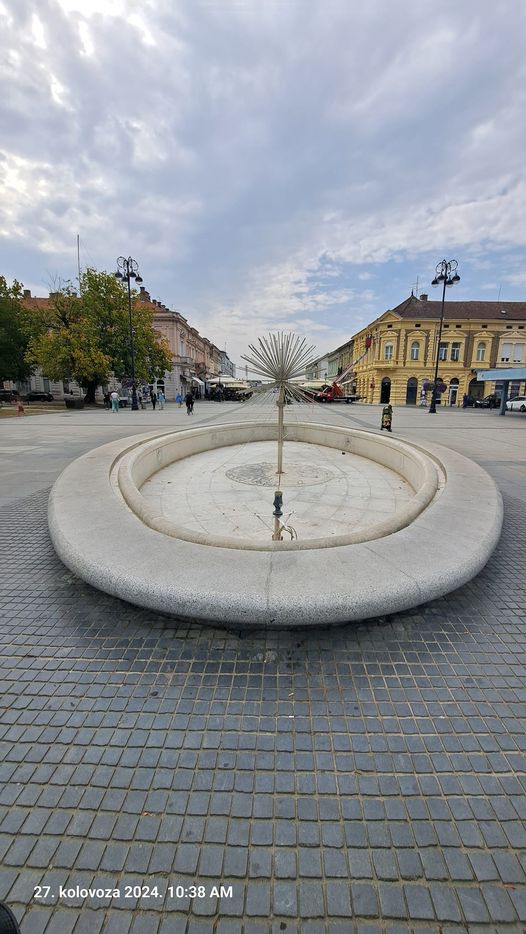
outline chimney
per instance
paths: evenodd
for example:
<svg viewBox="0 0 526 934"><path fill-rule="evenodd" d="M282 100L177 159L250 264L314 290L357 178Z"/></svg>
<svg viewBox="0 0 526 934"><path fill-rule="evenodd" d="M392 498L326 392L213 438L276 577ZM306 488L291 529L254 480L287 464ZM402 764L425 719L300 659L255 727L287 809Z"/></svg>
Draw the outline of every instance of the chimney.
<svg viewBox="0 0 526 934"><path fill-rule="evenodd" d="M31 298L31 290L29 289L24 289L23 292L23 297L26 299Z"/></svg>
<svg viewBox="0 0 526 934"><path fill-rule="evenodd" d="M139 295L138 297L140 301L150 301L150 296L148 292L146 290L144 286L140 286L140 290Z"/></svg>
<svg viewBox="0 0 526 934"><path fill-rule="evenodd" d="M428 298L428 294L424 293L421 293L420 297L420 301L427 302Z"/></svg>

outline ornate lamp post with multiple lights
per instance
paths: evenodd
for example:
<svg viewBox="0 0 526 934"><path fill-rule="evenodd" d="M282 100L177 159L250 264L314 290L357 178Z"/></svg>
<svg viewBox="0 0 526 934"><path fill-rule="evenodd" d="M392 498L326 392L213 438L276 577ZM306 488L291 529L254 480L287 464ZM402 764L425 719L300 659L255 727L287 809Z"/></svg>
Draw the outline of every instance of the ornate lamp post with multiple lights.
<svg viewBox="0 0 526 934"><path fill-rule="evenodd" d="M132 410L137 411L139 408L136 389L133 332L131 290L130 280L134 278L137 284L144 282L139 273L138 263L131 257L126 258L121 256L117 260L118 271L114 275L119 280L127 282L128 296L129 324L130 340L131 362L132 396Z"/></svg>
<svg viewBox="0 0 526 934"><path fill-rule="evenodd" d="M443 282L443 287L439 328L437 343L435 367L432 395L429 413L436 414L436 403L438 374L440 355L440 347L444 316L445 291L447 286L449 288L460 281L460 277L456 272L458 265L456 260L448 261L444 259L436 266L436 275L431 284L436 287Z"/></svg>

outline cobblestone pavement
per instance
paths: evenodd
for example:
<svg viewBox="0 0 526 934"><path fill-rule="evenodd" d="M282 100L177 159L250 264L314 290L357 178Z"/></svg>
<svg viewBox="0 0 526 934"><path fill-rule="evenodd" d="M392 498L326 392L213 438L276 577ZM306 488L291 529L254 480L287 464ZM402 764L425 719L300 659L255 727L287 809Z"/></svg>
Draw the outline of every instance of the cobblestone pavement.
<svg viewBox="0 0 526 934"><path fill-rule="evenodd" d="M46 534L47 489L6 502L0 515L1 561L0 893L21 920L22 934L278 934L469 932L525 932L526 926L526 624L524 476L515 463L504 484L505 526L500 546L482 575L455 593L409 612L335 630L245 634L179 623L115 600L76 580L56 558ZM60 892L60 887L119 890L113 897ZM496 477L508 462L494 451Z"/></svg>

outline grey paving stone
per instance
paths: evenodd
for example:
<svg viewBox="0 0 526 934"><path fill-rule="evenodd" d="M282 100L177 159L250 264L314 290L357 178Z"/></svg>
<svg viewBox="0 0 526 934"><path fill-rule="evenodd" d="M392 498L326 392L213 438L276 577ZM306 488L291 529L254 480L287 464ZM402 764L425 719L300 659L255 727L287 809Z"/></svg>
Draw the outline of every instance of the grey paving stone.
<svg viewBox="0 0 526 934"><path fill-rule="evenodd" d="M351 882L351 896L354 916L359 917L378 917L379 913L379 903L375 888L370 883Z"/></svg>
<svg viewBox="0 0 526 934"><path fill-rule="evenodd" d="M272 910L274 915L296 918L298 910L297 901L297 887L295 882L279 882L274 882L273 891Z"/></svg>
<svg viewBox="0 0 526 934"><path fill-rule="evenodd" d="M404 889L405 897L407 902L409 917L413 919L425 919L432 920L435 916L430 894L427 888L422 885L416 884L411 885L404 885Z"/></svg>
<svg viewBox="0 0 526 934"><path fill-rule="evenodd" d="M262 917L266 918L270 915L271 897L271 888L269 883L261 882L252 882L247 886L245 910L248 917Z"/></svg>
<svg viewBox="0 0 526 934"><path fill-rule="evenodd" d="M301 880L299 886L299 917L311 919L325 916L325 906L323 894L323 888L319 882L305 880Z"/></svg>
<svg viewBox="0 0 526 934"><path fill-rule="evenodd" d="M458 892L458 896L461 904L464 917L468 923L477 922L482 922L486 923L490 920L490 916L480 890L470 887L463 888L459 887Z"/></svg>
<svg viewBox="0 0 526 934"><path fill-rule="evenodd" d="M410 612L328 632L239 634L169 620L112 599L71 578L52 553L45 526L46 493L19 496L0 512L0 536L15 536L19 558L7 575L0 567L0 638L10 664L0 666L0 682L10 704L1 725L0 806L5 809L0 827L0 898L14 892L22 911L51 859L65 880L90 874L142 879L150 873L166 878L233 883L233 898L165 914L148 906L109 908L103 934L128 934L139 921L173 934L206 933L215 919L200 910L217 910L218 934L366 932L370 934L406 934L409 917L414 934L460 932L468 925L471 934L516 933L526 921L525 752L522 724L526 710L524 596L511 568L524 562L525 493L517 487L515 496L506 488L506 523L501 546L479 579L445 598ZM37 906L24 912L28 934L40 934L45 919L81 922L76 908ZM261 662L267 651L275 653L271 664ZM95 934L99 915L90 916Z"/></svg>
<svg viewBox="0 0 526 934"><path fill-rule="evenodd" d="M486 883L482 883L480 889L482 895L487 907L490 919L495 922L509 922L517 920L517 914L513 904L507 891L501 886L493 885Z"/></svg>
<svg viewBox="0 0 526 934"><path fill-rule="evenodd" d="M378 890L380 902L380 907L381 917L388 918L408 918L408 912L404 898L404 892L401 886L383 882L378 885Z"/></svg>

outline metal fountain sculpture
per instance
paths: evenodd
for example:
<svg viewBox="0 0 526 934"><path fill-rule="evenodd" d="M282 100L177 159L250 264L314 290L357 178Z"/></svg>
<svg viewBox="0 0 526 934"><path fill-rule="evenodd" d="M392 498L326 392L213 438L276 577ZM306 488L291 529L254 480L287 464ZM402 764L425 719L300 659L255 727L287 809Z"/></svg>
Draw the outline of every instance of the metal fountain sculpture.
<svg viewBox="0 0 526 934"><path fill-rule="evenodd" d="M280 333L270 333L266 338L258 338L258 345L248 345L253 356L241 355L253 373L263 376L271 381L261 388L266 392L278 389L277 403L278 415L277 448L277 487L274 496L274 527L272 540L278 541L283 540L283 532L290 534L291 538L296 537L294 529L281 523L283 500L283 493L280 488L283 472L284 422L284 409L287 401L305 402L308 398L292 380L304 374L306 368L314 358L315 345L308 345L306 339L294 334Z"/></svg>

